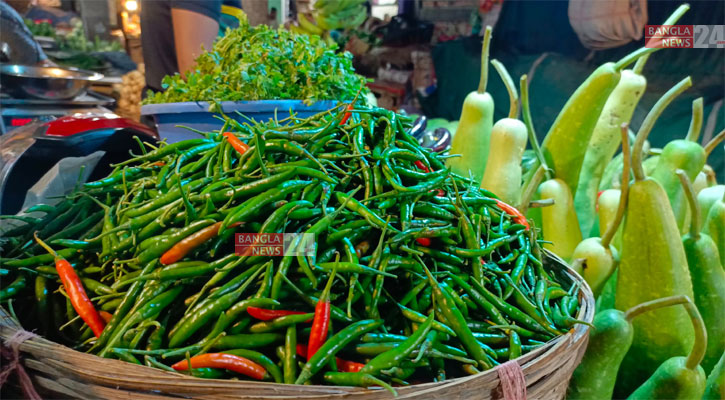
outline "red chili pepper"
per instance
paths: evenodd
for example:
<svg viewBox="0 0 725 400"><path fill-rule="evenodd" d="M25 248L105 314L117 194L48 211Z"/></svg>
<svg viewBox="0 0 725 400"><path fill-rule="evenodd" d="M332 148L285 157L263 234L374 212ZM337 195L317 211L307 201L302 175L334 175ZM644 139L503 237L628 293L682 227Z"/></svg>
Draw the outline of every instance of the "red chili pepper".
<svg viewBox="0 0 725 400"><path fill-rule="evenodd" d="M155 162L150 165L155 166L157 166L162 167L166 165L167 164L163 161L157 161L159 162Z"/></svg>
<svg viewBox="0 0 725 400"><path fill-rule="evenodd" d="M517 223L525 226L528 231L530 227L525 217L521 214L519 210L514 207L507 204L500 200L496 199L496 204L497 202L498 207L508 214L514 217L514 221Z"/></svg>
<svg viewBox="0 0 725 400"><path fill-rule="evenodd" d="M319 298L315 308L315 313L312 324L311 331L308 343L308 352L310 357L313 356L326 340L330 321L330 306L329 293L336 273L336 269L334 269L330 276L326 285L322 293Z"/></svg>
<svg viewBox="0 0 725 400"><path fill-rule="evenodd" d="M358 372L366 365L361 363L342 359L338 357L335 357L337 369L342 372ZM303 344L297 344L296 349L296 353L301 357L307 359L308 346Z"/></svg>
<svg viewBox="0 0 725 400"><path fill-rule="evenodd" d="M235 150L240 154L244 154L249 148L249 146L238 138L231 132L224 132L223 135Z"/></svg>
<svg viewBox="0 0 725 400"><path fill-rule="evenodd" d="M306 314L306 312L283 310L275 310L267 309L256 307L248 307L247 310L248 314L254 318L264 321L266 321L289 315Z"/></svg>
<svg viewBox="0 0 725 400"><path fill-rule="evenodd" d="M337 369L342 372L358 372L366 365L364 364L348 360L344 360L336 357L336 361Z"/></svg>
<svg viewBox="0 0 725 400"><path fill-rule="evenodd" d="M212 238L217 236L223 221L220 221L201 230L181 240L163 254L160 259L161 264L168 265L176 262L182 259L195 248Z"/></svg>
<svg viewBox="0 0 725 400"><path fill-rule="evenodd" d="M344 125L348 120L351 116L351 112L349 112L353 110L354 106L351 104L346 107L346 108L348 111L346 112L341 120L340 125Z"/></svg>
<svg viewBox="0 0 725 400"><path fill-rule="evenodd" d="M100 337L105 325L105 323L85 292L82 282L69 262L60 256L49 246L38 237L36 232L34 236L37 242L51 254L55 257L55 266L64 288L70 299L72 305L76 312L91 329L96 337Z"/></svg>
<svg viewBox="0 0 725 400"><path fill-rule="evenodd" d="M101 310L100 312L99 310L99 314L106 324L111 320L112 316L112 314L106 311Z"/></svg>
<svg viewBox="0 0 725 400"><path fill-rule="evenodd" d="M430 172L430 170L422 161L418 160L414 162L414 165L425 172Z"/></svg>
<svg viewBox="0 0 725 400"><path fill-rule="evenodd" d="M192 368L221 368L236 372L253 378L261 381L265 376L267 372L264 367L246 358L234 355L223 353L208 353L192 357L188 360L182 360L170 366L177 371L183 371L188 370L190 363Z"/></svg>
<svg viewBox="0 0 725 400"><path fill-rule="evenodd" d="M439 197L445 197L445 191L442 189L437 189L437 193L436 196Z"/></svg>
<svg viewBox="0 0 725 400"><path fill-rule="evenodd" d="M430 246L432 242L430 238L424 237L422 238L418 238L417 237L416 242L425 247L430 247Z"/></svg>

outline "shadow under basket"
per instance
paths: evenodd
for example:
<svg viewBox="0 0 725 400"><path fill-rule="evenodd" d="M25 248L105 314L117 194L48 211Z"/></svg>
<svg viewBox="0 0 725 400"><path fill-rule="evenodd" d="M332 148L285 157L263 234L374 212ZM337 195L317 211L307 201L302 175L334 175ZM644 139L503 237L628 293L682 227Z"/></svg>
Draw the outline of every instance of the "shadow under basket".
<svg viewBox="0 0 725 400"><path fill-rule="evenodd" d="M309 385L296 385L230 380L202 379L79 352L37 336L33 336L18 345L21 361L39 393L55 398L88 398L154 400L187 398L204 399L366 399L391 399L395 397L383 389ZM588 342L589 326L578 324L569 332L514 360L520 367L526 386L526 399L563 399L573 372L583 357ZM436 399L503 399L503 390L498 367L472 376L395 388L399 399L413 398ZM581 307L576 318L591 323L594 316L594 298L588 285L558 257L546 251L545 262L563 279L578 284L581 288L579 296ZM23 328L0 306L0 339L6 342ZM511 382L505 382L505 386L511 386ZM523 399L522 395L511 398Z"/></svg>

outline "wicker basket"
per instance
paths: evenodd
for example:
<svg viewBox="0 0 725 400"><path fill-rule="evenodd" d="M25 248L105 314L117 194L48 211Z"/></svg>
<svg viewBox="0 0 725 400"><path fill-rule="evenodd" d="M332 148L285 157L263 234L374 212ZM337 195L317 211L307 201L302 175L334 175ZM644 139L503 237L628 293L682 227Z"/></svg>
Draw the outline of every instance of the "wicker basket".
<svg viewBox="0 0 725 400"><path fill-rule="evenodd" d="M229 380L201 379L79 352L39 337L32 337L18 345L23 365L32 378L38 391L52 397L154 400L186 398L207 399L333 399L340 398L373 400L393 397L385 390L325 386L304 386ZM566 334L517 359L526 382L527 399L563 399L570 377L583 356L588 340L589 327L579 324ZM397 388L398 398L465 399L502 399L503 395L498 372L493 369L473 376ZM591 323L594 315L594 300L588 285L561 260L549 254L545 262L560 266L564 275L579 283L582 287L580 319ZM5 342L23 328L0 306L0 338Z"/></svg>

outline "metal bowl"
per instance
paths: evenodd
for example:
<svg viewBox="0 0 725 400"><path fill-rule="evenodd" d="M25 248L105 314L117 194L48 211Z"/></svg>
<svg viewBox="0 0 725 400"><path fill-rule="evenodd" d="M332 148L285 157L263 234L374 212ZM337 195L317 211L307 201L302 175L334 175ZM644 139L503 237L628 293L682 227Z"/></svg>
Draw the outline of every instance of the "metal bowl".
<svg viewBox="0 0 725 400"><path fill-rule="evenodd" d="M47 100L64 100L71 99L85 92L91 82L101 79L103 75L98 73L76 69L67 69L52 67L42 67L22 65L0 65L0 83L3 87L3 91L7 91L18 97L24 98L31 97Z"/></svg>

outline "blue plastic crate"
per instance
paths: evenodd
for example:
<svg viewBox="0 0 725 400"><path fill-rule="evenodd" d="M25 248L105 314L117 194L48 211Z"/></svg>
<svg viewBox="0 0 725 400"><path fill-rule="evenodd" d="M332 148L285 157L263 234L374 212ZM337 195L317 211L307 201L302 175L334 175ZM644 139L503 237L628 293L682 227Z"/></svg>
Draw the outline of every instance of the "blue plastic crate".
<svg viewBox="0 0 725 400"><path fill-rule="evenodd" d="M151 118L157 129L160 137L170 143L200 137L195 132L179 127L181 125L196 129L204 132L220 129L224 123L215 114L209 111L209 102L182 102L178 103L150 104L142 106L141 115L145 118ZM248 122L246 118L259 122L265 122L274 118L276 111L277 119L285 119L290 115L290 111L296 113L298 117L307 117L333 108L339 103L335 101L321 101L306 105L300 100L259 100L261 101L220 102L223 113L241 123Z"/></svg>

